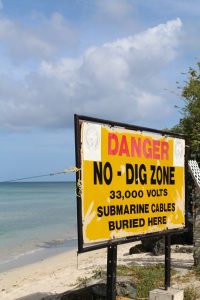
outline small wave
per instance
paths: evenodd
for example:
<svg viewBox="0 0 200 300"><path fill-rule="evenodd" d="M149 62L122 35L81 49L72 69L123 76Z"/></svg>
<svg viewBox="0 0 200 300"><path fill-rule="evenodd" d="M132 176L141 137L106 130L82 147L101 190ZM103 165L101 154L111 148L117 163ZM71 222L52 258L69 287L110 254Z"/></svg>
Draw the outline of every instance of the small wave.
<svg viewBox="0 0 200 300"><path fill-rule="evenodd" d="M44 242L41 244L37 245L37 247L44 248L48 248L46 249L53 248L70 247L76 246L77 244L77 239L72 238L69 238L65 239L56 239L49 241Z"/></svg>
<svg viewBox="0 0 200 300"><path fill-rule="evenodd" d="M15 261L23 257L35 254L37 252L43 250L38 248L37 248L35 249L34 249L27 251L23 253L17 254L5 260L1 260L0 263L0 265L2 265L10 263Z"/></svg>

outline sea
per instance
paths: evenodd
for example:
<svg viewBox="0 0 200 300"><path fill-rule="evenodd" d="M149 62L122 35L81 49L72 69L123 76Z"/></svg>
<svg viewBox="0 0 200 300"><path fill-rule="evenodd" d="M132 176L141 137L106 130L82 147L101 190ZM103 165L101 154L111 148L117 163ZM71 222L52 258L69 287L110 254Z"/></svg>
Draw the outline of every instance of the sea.
<svg viewBox="0 0 200 300"><path fill-rule="evenodd" d="M0 183L0 272L2 272L31 263L42 260L48 257L62 253L73 249L77 249L77 227L76 204L76 188L74 182L13 182L9 183Z"/></svg>

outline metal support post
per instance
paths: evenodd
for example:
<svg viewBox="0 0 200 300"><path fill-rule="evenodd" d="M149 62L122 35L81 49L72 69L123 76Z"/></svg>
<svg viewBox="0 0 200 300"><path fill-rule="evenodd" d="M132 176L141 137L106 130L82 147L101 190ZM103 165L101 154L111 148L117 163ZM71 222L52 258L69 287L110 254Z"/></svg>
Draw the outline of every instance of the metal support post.
<svg viewBox="0 0 200 300"><path fill-rule="evenodd" d="M167 290L170 286L170 282L171 260L171 237L168 233L166 236L165 234L165 290Z"/></svg>
<svg viewBox="0 0 200 300"><path fill-rule="evenodd" d="M107 249L107 300L115 300L116 298L116 277L117 259L117 245L109 245Z"/></svg>

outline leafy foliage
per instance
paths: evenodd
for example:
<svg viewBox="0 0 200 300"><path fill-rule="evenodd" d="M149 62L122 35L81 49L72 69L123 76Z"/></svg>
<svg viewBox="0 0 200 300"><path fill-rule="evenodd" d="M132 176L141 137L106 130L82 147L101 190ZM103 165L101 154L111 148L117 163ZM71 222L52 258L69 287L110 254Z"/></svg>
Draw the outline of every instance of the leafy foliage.
<svg viewBox="0 0 200 300"><path fill-rule="evenodd" d="M200 154L200 61L197 65L197 69L189 68L188 75L188 79L185 85L182 90L182 96L186 105L180 110L183 116L180 120L179 124L172 129L177 132L186 134L188 136L188 140L190 148L189 154L193 157L199 160Z"/></svg>

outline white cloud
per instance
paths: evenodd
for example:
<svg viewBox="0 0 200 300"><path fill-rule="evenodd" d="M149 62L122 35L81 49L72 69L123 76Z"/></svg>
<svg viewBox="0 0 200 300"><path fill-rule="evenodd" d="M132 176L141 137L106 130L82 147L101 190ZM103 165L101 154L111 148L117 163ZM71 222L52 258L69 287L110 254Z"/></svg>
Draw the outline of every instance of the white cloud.
<svg viewBox="0 0 200 300"><path fill-rule="evenodd" d="M50 18L46 18L43 16L36 16L33 20L33 24L27 27L26 25L9 19L4 17L0 17L0 40L4 47L3 48L6 55L7 55L16 62L25 60L44 59L48 59L52 58L55 54L59 54L60 51L65 50L73 44L75 43L77 35L75 29L71 27L59 13L54 13Z"/></svg>
<svg viewBox="0 0 200 300"><path fill-rule="evenodd" d="M137 123L141 125L157 124L170 115L170 104L163 93L165 82L161 75L162 70L172 61L176 58L182 24L179 18L149 29L136 35L105 44L100 47L89 48L79 59L62 58L56 62L42 61L38 70L29 74L21 81L16 82L14 78L4 78L0 75L0 126L9 129L36 127L64 127L72 124L73 113L79 113L104 118L114 119L125 122Z"/></svg>

